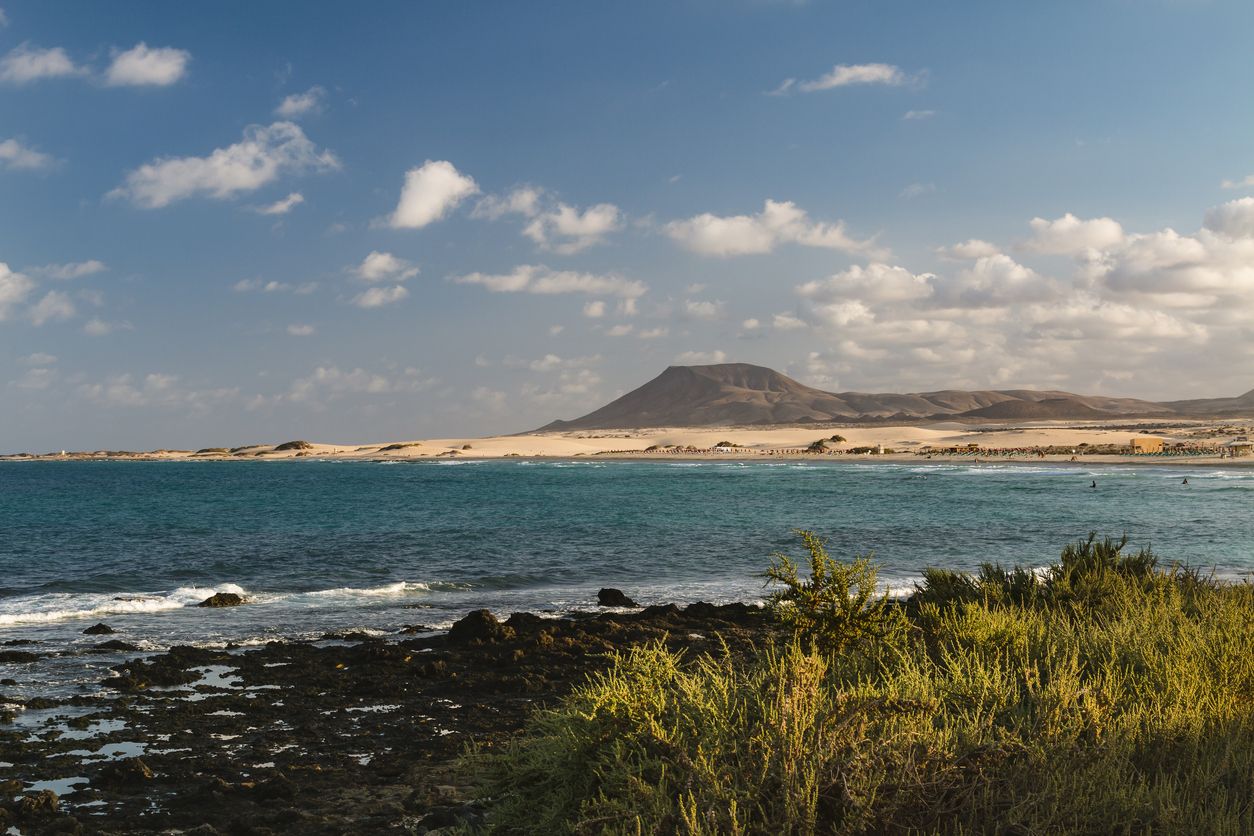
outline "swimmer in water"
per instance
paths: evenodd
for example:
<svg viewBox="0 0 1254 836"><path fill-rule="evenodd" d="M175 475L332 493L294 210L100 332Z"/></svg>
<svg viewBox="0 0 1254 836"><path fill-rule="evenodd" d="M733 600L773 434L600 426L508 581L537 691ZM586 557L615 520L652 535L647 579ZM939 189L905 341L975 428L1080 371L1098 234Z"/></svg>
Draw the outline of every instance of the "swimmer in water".
<svg viewBox="0 0 1254 836"><path fill-rule="evenodd" d="M1183 479L1182 484L1183 485L1188 485L1189 481L1187 477Z"/></svg>
<svg viewBox="0 0 1254 836"><path fill-rule="evenodd" d="M1095 481L1096 480L1092 481L1090 486L1092 489L1096 489L1098 487Z"/></svg>

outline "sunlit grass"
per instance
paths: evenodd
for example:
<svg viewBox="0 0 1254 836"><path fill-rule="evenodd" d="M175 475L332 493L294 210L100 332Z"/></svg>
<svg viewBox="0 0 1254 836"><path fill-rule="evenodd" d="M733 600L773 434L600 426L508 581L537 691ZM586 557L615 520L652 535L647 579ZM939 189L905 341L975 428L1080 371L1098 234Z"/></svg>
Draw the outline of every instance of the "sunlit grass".
<svg viewBox="0 0 1254 836"><path fill-rule="evenodd" d="M1148 551L1125 556L1122 543L1091 539L1068 547L1057 564L1043 574L987 567L976 576L930 571L917 595L905 606L887 606L861 588L868 565L824 563L825 576L806 580L784 572L785 588L775 600L798 630L795 640L738 661L729 654L682 654L654 645L629 649L556 708L537 714L529 728L503 754L470 758L490 805L492 827L506 833L1111 833L1246 834L1254 832L1254 586L1214 584L1192 572L1160 569ZM822 543L807 537L812 567ZM843 584L845 601L828 586L824 578ZM878 630L875 618L894 622Z"/></svg>

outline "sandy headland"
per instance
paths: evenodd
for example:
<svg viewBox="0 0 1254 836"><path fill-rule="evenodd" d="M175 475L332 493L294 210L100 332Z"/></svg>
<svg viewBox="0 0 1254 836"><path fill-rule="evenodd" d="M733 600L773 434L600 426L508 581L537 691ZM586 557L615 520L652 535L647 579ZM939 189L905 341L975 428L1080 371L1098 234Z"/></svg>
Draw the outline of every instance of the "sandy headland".
<svg viewBox="0 0 1254 836"><path fill-rule="evenodd" d="M1254 419L1226 421L1036 422L1021 424L968 424L952 422L896 426L819 424L776 427L646 428L615 430L582 430L464 438L433 438L363 443L327 443L298 440L275 443L189 449L61 451L7 455L0 460L53 461L78 460L222 461L322 460L399 461L523 458L548 459L822 459L826 460L1031 462L1142 463L1204 462L1210 464L1253 465ZM1133 451L1134 440L1153 452Z"/></svg>

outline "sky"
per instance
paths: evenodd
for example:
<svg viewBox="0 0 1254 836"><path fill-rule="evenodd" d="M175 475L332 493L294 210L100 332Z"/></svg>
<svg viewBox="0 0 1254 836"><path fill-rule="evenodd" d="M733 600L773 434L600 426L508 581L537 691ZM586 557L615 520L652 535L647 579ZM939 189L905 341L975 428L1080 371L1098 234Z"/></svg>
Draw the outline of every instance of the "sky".
<svg viewBox="0 0 1254 836"><path fill-rule="evenodd" d="M517 432L586 413L676 364L755 362L830 391L925 391L948 388L1033 388L1163 399L1238 395L1254 385L1254 5L1240 0L1061 0L1056 3L732 0L638 0L634 2L119 3L0 0L0 452L218 446L300 439L344 443Z"/></svg>

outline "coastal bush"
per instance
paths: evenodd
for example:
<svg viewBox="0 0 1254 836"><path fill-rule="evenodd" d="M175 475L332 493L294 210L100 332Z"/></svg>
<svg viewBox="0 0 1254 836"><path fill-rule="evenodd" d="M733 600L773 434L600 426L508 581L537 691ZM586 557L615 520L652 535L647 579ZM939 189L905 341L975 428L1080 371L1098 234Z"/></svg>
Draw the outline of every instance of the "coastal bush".
<svg viewBox="0 0 1254 836"><path fill-rule="evenodd" d="M869 555L858 555L850 562L838 562L829 556L824 541L812 531L797 530L807 554L810 574L807 580L800 576L798 564L785 554L776 552L766 573L767 581L784 587L770 595L769 603L780 621L791 627L799 638L810 645L827 652L839 652L855 646L867 647L878 642L888 643L901 638L904 628L900 610L887 594L879 592L877 583L878 571Z"/></svg>
<svg viewBox="0 0 1254 836"><path fill-rule="evenodd" d="M1082 833L1245 834L1254 828L1254 586L1203 581L1196 572L1160 569L1147 551L1124 555L1125 542L1089 539L1065 549L1060 560L1044 571L986 568L975 576L931 570L904 616L909 639L875 629L829 644L813 620L795 619L796 639L739 661L728 653L686 654L651 645L628 650L558 705L537 714L528 729L500 752L468 759L489 802L489 830L519 833ZM837 564L813 535L805 539L813 573L809 582L781 574L796 601L822 601L817 613L845 613L832 622L845 628L875 607L874 568L866 558Z"/></svg>

